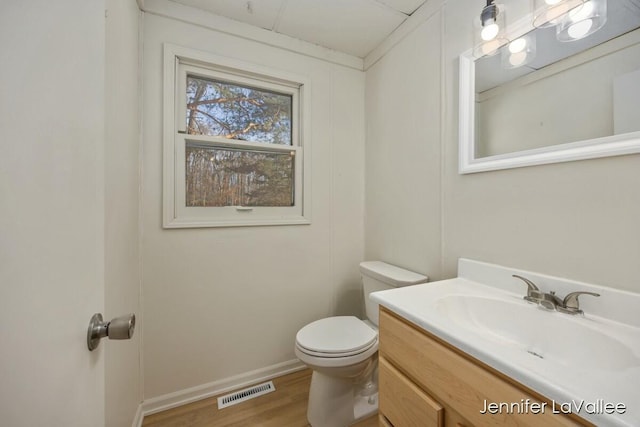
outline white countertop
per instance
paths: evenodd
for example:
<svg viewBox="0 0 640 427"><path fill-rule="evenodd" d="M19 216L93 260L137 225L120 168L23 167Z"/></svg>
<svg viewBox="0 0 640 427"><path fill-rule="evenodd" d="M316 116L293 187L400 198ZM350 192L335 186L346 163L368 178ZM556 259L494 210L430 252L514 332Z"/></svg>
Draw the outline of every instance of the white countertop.
<svg viewBox="0 0 640 427"><path fill-rule="evenodd" d="M460 259L459 271L464 277L372 293L371 299L479 360L568 409L571 404L574 413L599 426L640 427L640 325L640 295L594 285L468 260ZM543 291L557 290L560 297L571 291L584 290L597 291L602 297L589 299L587 295L579 300L587 313L583 316L546 311L522 299L527 287L517 283L511 274L520 274L536 282ZM605 404L624 405L626 409L623 414L607 414L602 410ZM474 313L459 305L458 301L476 304ZM603 307L611 307L614 311L609 314ZM574 408L582 402L583 406L579 412ZM532 337L530 345L522 343ZM501 330L493 334L492 327Z"/></svg>

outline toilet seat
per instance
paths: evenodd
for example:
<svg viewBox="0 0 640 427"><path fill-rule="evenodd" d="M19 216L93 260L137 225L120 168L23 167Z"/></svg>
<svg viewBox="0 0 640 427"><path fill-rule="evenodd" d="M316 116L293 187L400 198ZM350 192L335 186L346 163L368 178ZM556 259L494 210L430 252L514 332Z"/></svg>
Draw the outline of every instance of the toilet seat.
<svg viewBox="0 0 640 427"><path fill-rule="evenodd" d="M298 345L295 346L294 350L295 356L309 367L314 370L321 370L325 368L343 368L355 365L366 361L378 353L378 342L377 339L372 346L360 353L354 355L335 357L315 356L308 353Z"/></svg>
<svg viewBox="0 0 640 427"><path fill-rule="evenodd" d="M377 347L378 333L361 320L353 316L336 316L318 320L307 325L298 331L296 338L296 347L302 352L313 357L336 358L354 356L370 350L373 346Z"/></svg>
<svg viewBox="0 0 640 427"><path fill-rule="evenodd" d="M298 344L296 346L300 351L310 356L318 357L323 358L343 358L357 355L367 351L372 347L377 345L377 338L369 346L365 348L354 351L342 353L330 353L313 351L306 348Z"/></svg>

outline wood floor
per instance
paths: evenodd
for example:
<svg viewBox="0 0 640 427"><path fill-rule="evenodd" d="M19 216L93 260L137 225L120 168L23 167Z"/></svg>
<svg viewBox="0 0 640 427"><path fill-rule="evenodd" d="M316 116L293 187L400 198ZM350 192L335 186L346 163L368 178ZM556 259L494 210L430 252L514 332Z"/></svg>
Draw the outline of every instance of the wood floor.
<svg viewBox="0 0 640 427"><path fill-rule="evenodd" d="M217 406L217 396L144 417L142 427L212 427L225 426L250 427L254 426L265 427L308 427L306 413L308 394L311 377L311 371L307 369L277 378L272 380L277 391L219 410ZM378 427L377 414L352 426L354 427Z"/></svg>

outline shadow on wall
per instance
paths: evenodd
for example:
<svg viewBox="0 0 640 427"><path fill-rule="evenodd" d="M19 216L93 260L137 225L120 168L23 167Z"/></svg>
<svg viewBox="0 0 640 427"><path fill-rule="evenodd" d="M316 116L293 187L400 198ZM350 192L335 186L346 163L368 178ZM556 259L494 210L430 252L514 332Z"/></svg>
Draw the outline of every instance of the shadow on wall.
<svg viewBox="0 0 640 427"><path fill-rule="evenodd" d="M342 289L336 296L335 316L350 315L354 315L360 318L364 318L364 306L362 284L358 282L358 289Z"/></svg>

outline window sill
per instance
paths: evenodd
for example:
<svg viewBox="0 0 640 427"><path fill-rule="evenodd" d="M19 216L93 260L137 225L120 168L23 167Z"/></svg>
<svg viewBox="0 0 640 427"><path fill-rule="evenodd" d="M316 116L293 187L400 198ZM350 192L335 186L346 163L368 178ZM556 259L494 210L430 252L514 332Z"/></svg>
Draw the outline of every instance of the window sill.
<svg viewBox="0 0 640 427"><path fill-rule="evenodd" d="M299 225L307 225L311 224L311 220L304 217L297 216L286 218L271 218L249 219L238 219L240 218L208 220L210 219L190 219L186 218L180 219L174 218L164 223L162 227L166 229L179 228L209 228L232 227L263 226L276 226Z"/></svg>

